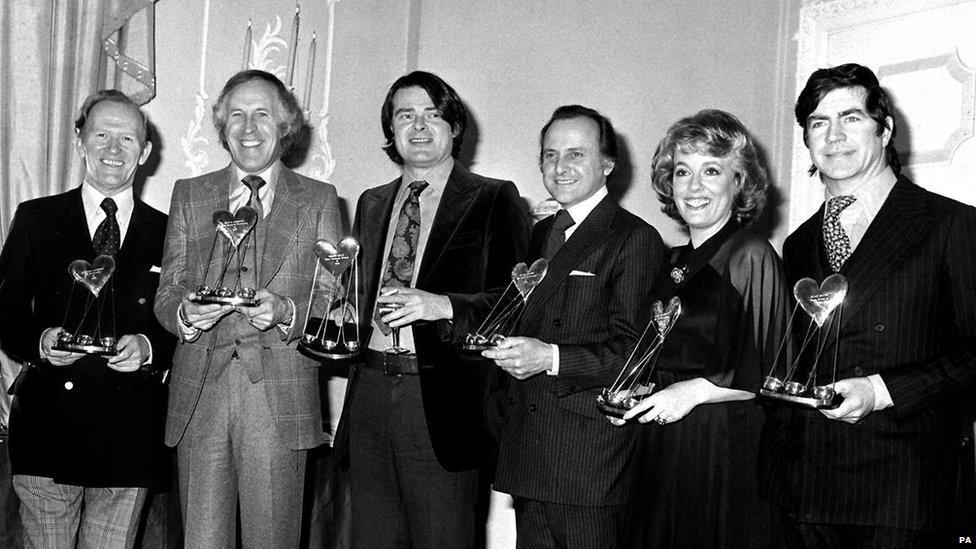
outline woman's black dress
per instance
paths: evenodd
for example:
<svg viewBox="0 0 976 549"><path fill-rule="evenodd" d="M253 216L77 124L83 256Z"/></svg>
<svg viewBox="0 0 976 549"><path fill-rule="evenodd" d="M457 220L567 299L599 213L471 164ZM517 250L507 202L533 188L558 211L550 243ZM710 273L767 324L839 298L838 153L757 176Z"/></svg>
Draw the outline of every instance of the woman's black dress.
<svg viewBox="0 0 976 549"><path fill-rule="evenodd" d="M649 423L643 428L644 446L639 459L640 479L635 496L635 547L769 547L771 510L757 495L757 445L764 412L755 400L699 405L679 421L664 426ZM682 313L663 345L654 373L657 391L680 380L702 377L719 386L757 392L777 353L788 312L786 285L781 261L767 240L731 221L719 232L695 250L689 245L674 249L671 263L657 279L650 296L666 304L673 295L682 301Z"/></svg>

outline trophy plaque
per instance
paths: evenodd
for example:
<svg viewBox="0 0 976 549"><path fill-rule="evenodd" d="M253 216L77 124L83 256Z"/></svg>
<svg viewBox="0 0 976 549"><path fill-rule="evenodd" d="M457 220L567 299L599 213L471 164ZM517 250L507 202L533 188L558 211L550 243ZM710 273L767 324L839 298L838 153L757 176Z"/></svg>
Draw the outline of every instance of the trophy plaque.
<svg viewBox="0 0 976 549"><path fill-rule="evenodd" d="M335 360L349 359L358 355L360 350L359 285L358 255L361 245L352 237L345 237L337 245L325 240L318 240L314 245L313 250L317 258L302 338L299 343L299 350L314 357Z"/></svg>
<svg viewBox="0 0 976 549"><path fill-rule="evenodd" d="M99 255L90 263L84 260L77 260L70 263L68 271L73 280L62 327L52 348L56 350L89 354L108 355L118 355L115 327L114 299L108 291L108 297L102 294L102 290L110 281L115 269L115 260L110 255ZM75 312L72 306L76 286L84 289L85 303L80 318L70 318ZM106 324L111 326L111 330L104 328ZM73 326L70 332L66 326Z"/></svg>
<svg viewBox="0 0 976 549"><path fill-rule="evenodd" d="M848 280L840 274L829 275L820 285L810 278L801 279L795 284L793 292L797 303L791 315L783 341L780 346L773 365L760 390L760 396L773 400L811 408L835 408L844 398L837 395L833 386L836 381L838 342L843 302L848 292ZM781 360L784 348L792 333L792 327L800 309L811 318L793 360ZM817 385L817 372L821 356L832 337L833 341L832 377L829 384ZM804 382L798 380L798 371L801 360L810 365L809 373ZM781 363L786 365L785 377L776 377Z"/></svg>
<svg viewBox="0 0 976 549"><path fill-rule="evenodd" d="M243 284L241 275L249 269L244 265L250 249L250 267L252 273L257 273L257 254L253 244L257 239L252 238L258 219L258 212L249 206L242 206L233 216L227 209L213 213L215 229L214 238L204 277L204 283L198 286L195 291L197 303L253 306L256 302L255 298L256 290ZM214 283L208 283L211 264L218 244L222 249L227 248L228 253L222 253L223 263ZM229 267L236 261L237 269L228 277ZM226 278L232 279L229 283Z"/></svg>
<svg viewBox="0 0 976 549"><path fill-rule="evenodd" d="M680 316L682 311L680 299L676 296L671 298L666 308L660 300L652 303L652 317L616 380L610 387L604 388L596 398L596 404L605 415L621 418L642 400L653 392L654 386L651 377L663 344L667 336ZM648 344L644 341L653 326L655 334Z"/></svg>
<svg viewBox="0 0 976 549"><path fill-rule="evenodd" d="M461 346L461 350L467 354L478 354L504 340L505 336L512 330L521 316L526 302L533 291L546 275L548 267L547 259L539 258L528 267L524 262L516 264L511 271L511 281L505 289L499 299L486 318L473 334L467 334Z"/></svg>

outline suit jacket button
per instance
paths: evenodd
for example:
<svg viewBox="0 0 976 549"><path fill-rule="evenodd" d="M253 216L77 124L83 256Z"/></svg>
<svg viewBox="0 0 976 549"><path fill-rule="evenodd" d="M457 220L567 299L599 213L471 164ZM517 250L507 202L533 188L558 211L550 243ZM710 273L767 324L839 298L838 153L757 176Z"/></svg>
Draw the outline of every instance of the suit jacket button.
<svg viewBox="0 0 976 549"><path fill-rule="evenodd" d="M879 333L884 332L885 330L885 325L881 323L879 323L874 326L874 330Z"/></svg>
<svg viewBox="0 0 976 549"><path fill-rule="evenodd" d="M557 327L559 327L563 324L562 323L561 319L556 319L553 321L553 325Z"/></svg>
<svg viewBox="0 0 976 549"><path fill-rule="evenodd" d="M241 345L241 340L239 339L235 339L234 341L235 345Z"/></svg>
<svg viewBox="0 0 976 549"><path fill-rule="evenodd" d="M538 408L536 404L530 404L529 406L529 410L530 412L534 412L537 411Z"/></svg>
<svg viewBox="0 0 976 549"><path fill-rule="evenodd" d="M241 266L241 271L243 272L247 272L248 270L247 266Z"/></svg>
<svg viewBox="0 0 976 549"><path fill-rule="evenodd" d="M507 397L507 404L512 405L516 404L516 400L513 398L509 397L508 399Z"/></svg>
<svg viewBox="0 0 976 549"><path fill-rule="evenodd" d="M857 376L863 376L864 374L864 370L860 367L855 367L854 371Z"/></svg>
<svg viewBox="0 0 976 549"><path fill-rule="evenodd" d="M74 382L68 381L64 383L64 388L69 391L73 389L73 383Z"/></svg>

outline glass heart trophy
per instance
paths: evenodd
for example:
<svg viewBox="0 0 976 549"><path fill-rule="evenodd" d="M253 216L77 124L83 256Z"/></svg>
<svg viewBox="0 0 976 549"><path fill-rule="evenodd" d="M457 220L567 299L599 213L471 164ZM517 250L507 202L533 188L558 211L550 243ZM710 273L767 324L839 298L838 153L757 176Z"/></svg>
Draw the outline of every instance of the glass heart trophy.
<svg viewBox="0 0 976 549"><path fill-rule="evenodd" d="M108 255L99 255L90 263L84 260L77 260L70 263L68 271L73 280L61 330L53 347L55 350L102 355L118 355L115 321L115 308L110 283L115 267L114 258ZM76 307L72 307L72 301L76 299L75 292L80 288L85 298L85 302L79 315ZM109 284L109 291L101 292Z"/></svg>
<svg viewBox="0 0 976 549"><path fill-rule="evenodd" d="M196 288L194 302L206 304L220 304L253 306L256 302L255 297L256 289L242 285L242 274L248 270L245 263L249 252L254 246L255 238L251 238L258 221L258 212L249 206L242 206L232 215L227 209L213 213L215 229L214 237L204 277L204 282ZM221 250L222 264L213 282L208 282L215 252L219 246ZM257 273L257 254L253 251L250 255L251 273ZM229 273L232 263L236 268Z"/></svg>
<svg viewBox="0 0 976 549"><path fill-rule="evenodd" d="M359 280L358 259L360 245L351 235L334 244L326 240L318 240L314 245L313 250L317 258L302 337L299 343L299 351L315 357L336 360L343 360L358 356L360 349L359 294Z"/></svg>
<svg viewBox="0 0 976 549"><path fill-rule="evenodd" d="M510 275L512 279L486 318L473 334L468 332L460 349L466 354L479 354L484 350L488 349L502 341L513 329L521 316L528 298L545 276L548 268L547 259L539 258L528 267L524 262L516 264Z"/></svg>
<svg viewBox="0 0 976 549"><path fill-rule="evenodd" d="M811 408L834 408L844 399L837 395L833 386L836 381L837 362L841 318L843 303L848 291L848 280L840 274L829 275L819 286L812 278L801 279L795 284L793 292L797 303L791 315L783 341L778 350L773 365L760 390L760 395L765 398ZM783 359L785 347L787 357L792 353L788 351L793 325L801 308L811 320L798 343L798 349L793 360ZM817 376L822 355L827 347L832 345L832 376L829 384L818 385ZM809 365L805 381L800 382L800 364ZM785 367L785 377L777 377L777 373Z"/></svg>
<svg viewBox="0 0 976 549"><path fill-rule="evenodd" d="M596 399L597 406L604 414L614 417L621 418L631 409L653 392L654 384L651 379L662 345L681 313L681 303L679 298L676 296L671 298L666 308L659 300L652 303L652 317L642 333L634 349L614 383L609 387L603 389ZM654 337L647 342L647 336L654 327Z"/></svg>

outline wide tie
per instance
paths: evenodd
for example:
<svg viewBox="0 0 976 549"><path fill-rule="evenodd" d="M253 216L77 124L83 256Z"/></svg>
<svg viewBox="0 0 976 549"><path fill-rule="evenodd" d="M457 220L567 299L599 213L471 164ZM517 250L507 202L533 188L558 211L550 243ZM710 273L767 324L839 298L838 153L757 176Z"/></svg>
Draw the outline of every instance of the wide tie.
<svg viewBox="0 0 976 549"><path fill-rule="evenodd" d="M566 209L562 209L557 212L548 236L544 252L544 257L548 260L552 259L565 242L566 238L565 231L576 223Z"/></svg>
<svg viewBox="0 0 976 549"><path fill-rule="evenodd" d="M381 287L407 287L411 286L416 258L416 251L419 241L421 217L419 197L422 192L429 184L425 181L414 181L409 184L409 193L403 204L400 212L382 280ZM381 321L382 314L379 306L375 308L374 319L384 335L389 335L392 330L389 325Z"/></svg>
<svg viewBox="0 0 976 549"><path fill-rule="evenodd" d="M97 227L93 237L92 243L97 255L108 255L114 257L119 250L121 238L120 229L116 216L118 208L116 204L112 198L105 198L101 204L101 208L106 212L106 217Z"/></svg>
<svg viewBox="0 0 976 549"><path fill-rule="evenodd" d="M241 180L250 190L248 205L256 211L258 215L258 219L262 219L264 216L264 210L259 195L259 189L265 185L266 183L262 177L254 175L247 175Z"/></svg>
<svg viewBox="0 0 976 549"><path fill-rule="evenodd" d="M852 195L836 196L828 201L823 226L823 236L827 251L829 263L834 272L838 272L851 254L851 243L849 237L843 228L839 220L840 213L857 200Z"/></svg>

